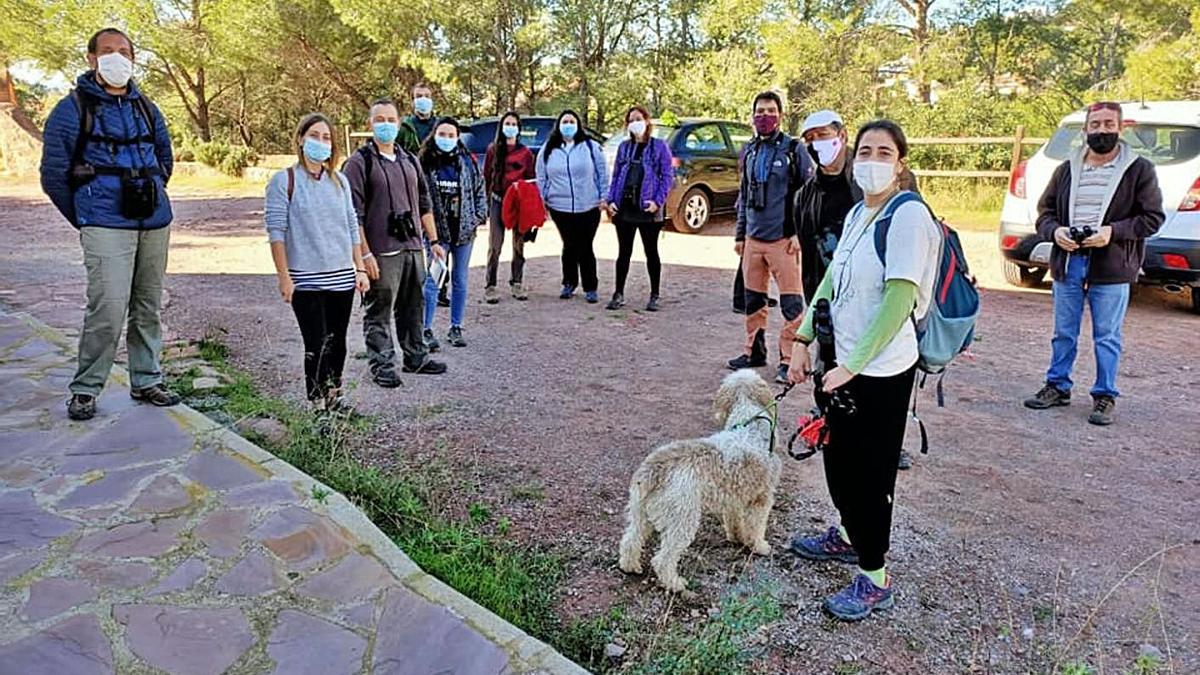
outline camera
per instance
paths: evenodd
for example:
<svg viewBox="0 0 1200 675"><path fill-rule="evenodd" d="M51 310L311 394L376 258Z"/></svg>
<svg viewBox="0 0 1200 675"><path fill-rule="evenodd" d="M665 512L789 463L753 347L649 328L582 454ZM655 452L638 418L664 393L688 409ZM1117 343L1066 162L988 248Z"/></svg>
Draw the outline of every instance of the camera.
<svg viewBox="0 0 1200 675"><path fill-rule="evenodd" d="M1085 240L1098 233L1098 231L1089 225L1082 226L1071 226L1069 229L1069 237L1078 245L1082 245Z"/></svg>
<svg viewBox="0 0 1200 675"><path fill-rule="evenodd" d="M388 235L396 239L414 239L418 238L418 232L411 211L403 212L389 212L387 219L387 231Z"/></svg>
<svg viewBox="0 0 1200 675"><path fill-rule="evenodd" d="M157 209L158 203L158 191L156 183L148 173L142 170L127 170L120 176L120 187L121 191L120 210L123 217L132 220L141 220L151 217Z"/></svg>

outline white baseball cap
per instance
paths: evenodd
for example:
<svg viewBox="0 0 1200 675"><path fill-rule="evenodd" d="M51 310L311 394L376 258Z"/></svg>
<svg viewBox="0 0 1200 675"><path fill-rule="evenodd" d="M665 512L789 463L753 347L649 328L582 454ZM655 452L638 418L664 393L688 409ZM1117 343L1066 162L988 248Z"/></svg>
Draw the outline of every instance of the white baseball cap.
<svg viewBox="0 0 1200 675"><path fill-rule="evenodd" d="M843 126L845 125L840 115L833 111L829 110L821 110L812 113L806 117L803 123L801 131L801 135L812 129L827 126L836 123Z"/></svg>

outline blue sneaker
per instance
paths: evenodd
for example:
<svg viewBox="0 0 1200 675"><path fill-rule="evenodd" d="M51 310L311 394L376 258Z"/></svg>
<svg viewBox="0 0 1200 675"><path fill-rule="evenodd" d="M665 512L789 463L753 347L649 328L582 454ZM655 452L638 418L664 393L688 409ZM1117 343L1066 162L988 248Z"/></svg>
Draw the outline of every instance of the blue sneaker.
<svg viewBox="0 0 1200 675"><path fill-rule="evenodd" d="M805 537L797 535L791 540L789 547L792 552L804 558L819 561L828 561L832 560L849 564L858 564L858 557L853 547L842 539L837 527L830 527L824 534Z"/></svg>
<svg viewBox="0 0 1200 675"><path fill-rule="evenodd" d="M891 588L879 588L866 575L858 574L848 587L826 599L822 607L833 616L844 621L858 621L866 618L874 611L882 611L890 609L895 605Z"/></svg>
<svg viewBox="0 0 1200 675"><path fill-rule="evenodd" d="M574 286L564 285L560 293L560 299L569 299L573 297L575 288Z"/></svg>
<svg viewBox="0 0 1200 675"><path fill-rule="evenodd" d="M585 299L589 304L593 304L598 303L599 299L598 292L596 291L591 291L589 292L585 292Z"/></svg>

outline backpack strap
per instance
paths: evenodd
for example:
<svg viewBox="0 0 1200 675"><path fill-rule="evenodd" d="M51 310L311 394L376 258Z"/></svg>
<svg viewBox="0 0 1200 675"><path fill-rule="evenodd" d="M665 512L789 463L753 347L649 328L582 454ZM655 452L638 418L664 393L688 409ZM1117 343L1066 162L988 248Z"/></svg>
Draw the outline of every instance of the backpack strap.
<svg viewBox="0 0 1200 675"><path fill-rule="evenodd" d="M875 223L874 238L874 245L881 264L886 265L887 238L895 211L904 204L914 201L924 203L920 196L914 192L908 191L902 191L891 199L884 208L884 212L879 216Z"/></svg>
<svg viewBox="0 0 1200 675"><path fill-rule="evenodd" d="M93 98L73 88L68 95L76 106L79 120L78 132L71 159L68 175L72 175L74 167L82 163L87 143L93 131L95 119L95 103Z"/></svg>
<svg viewBox="0 0 1200 675"><path fill-rule="evenodd" d="M373 190L371 183L371 176L373 167L375 163L373 150L369 141L361 146L356 152L363 157L364 164L363 193L364 209L368 208L372 202ZM397 148L398 151L403 151L403 148Z"/></svg>
<svg viewBox="0 0 1200 675"><path fill-rule="evenodd" d="M287 192L288 202L291 203L294 192L295 180L294 171L294 167L289 166L286 170L287 184Z"/></svg>

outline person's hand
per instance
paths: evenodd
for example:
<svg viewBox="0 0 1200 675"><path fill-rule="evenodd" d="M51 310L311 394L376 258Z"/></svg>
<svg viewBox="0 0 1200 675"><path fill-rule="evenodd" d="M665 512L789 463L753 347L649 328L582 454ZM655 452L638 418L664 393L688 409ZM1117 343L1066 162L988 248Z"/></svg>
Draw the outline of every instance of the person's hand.
<svg viewBox="0 0 1200 675"><path fill-rule="evenodd" d="M431 246L432 255L440 260L444 262L446 259L446 251L440 243L436 243Z"/></svg>
<svg viewBox="0 0 1200 675"><path fill-rule="evenodd" d="M599 209L607 213L612 206L606 199L601 199L599 203Z"/></svg>
<svg viewBox="0 0 1200 675"><path fill-rule="evenodd" d="M657 213L659 209L659 205L652 201L647 201L646 204L645 211L648 213L653 214Z"/></svg>
<svg viewBox="0 0 1200 675"><path fill-rule="evenodd" d="M1071 238L1069 228L1061 226L1054 231L1054 239L1056 244L1061 248L1069 252L1075 251L1079 249L1079 245Z"/></svg>
<svg viewBox="0 0 1200 675"><path fill-rule="evenodd" d="M356 279L355 285L357 292L364 293L368 291L370 287L370 280L367 272L363 271L357 271L355 279Z"/></svg>
<svg viewBox="0 0 1200 675"><path fill-rule="evenodd" d="M809 350L809 345L799 341L795 341L793 348L792 355L788 370L788 379L790 384L799 384L807 381L809 377L809 371L811 367L811 360Z"/></svg>
<svg viewBox="0 0 1200 675"><path fill-rule="evenodd" d="M823 383L824 392L832 394L837 389L848 383L848 382L856 376L843 366L838 366L824 376Z"/></svg>
<svg viewBox="0 0 1200 675"><path fill-rule="evenodd" d="M1098 232L1084 240L1082 244L1083 247L1091 247L1098 248L1107 246L1110 242L1112 237L1112 227L1107 225L1099 227Z"/></svg>
<svg viewBox="0 0 1200 675"><path fill-rule="evenodd" d="M744 241L736 241L735 243L734 250L740 258L744 252Z"/></svg>
<svg viewBox="0 0 1200 675"><path fill-rule="evenodd" d="M800 243L797 235L794 235L788 240L786 252L789 256L798 254L800 251Z"/></svg>
<svg viewBox="0 0 1200 675"><path fill-rule="evenodd" d="M605 208L605 209L608 214L610 218L615 217L618 211L618 206L610 202Z"/></svg>
<svg viewBox="0 0 1200 675"><path fill-rule="evenodd" d="M289 304L291 303L294 291L294 282L291 280L290 275L281 275L278 279L278 288L284 302Z"/></svg>
<svg viewBox="0 0 1200 675"><path fill-rule="evenodd" d="M364 260L364 267L369 280L378 280L380 277L380 270L378 262L376 258L373 256Z"/></svg>

